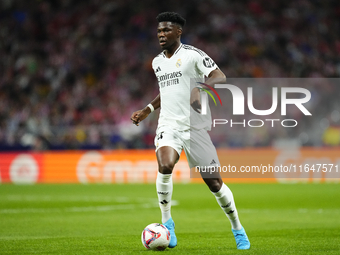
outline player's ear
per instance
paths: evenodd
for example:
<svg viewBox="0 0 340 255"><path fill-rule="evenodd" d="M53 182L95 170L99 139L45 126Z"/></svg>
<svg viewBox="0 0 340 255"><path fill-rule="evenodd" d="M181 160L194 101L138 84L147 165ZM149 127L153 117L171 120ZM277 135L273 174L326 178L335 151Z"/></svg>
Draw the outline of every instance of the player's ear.
<svg viewBox="0 0 340 255"><path fill-rule="evenodd" d="M183 32L181 27L178 27L177 30L177 38L178 38L182 35L182 31Z"/></svg>

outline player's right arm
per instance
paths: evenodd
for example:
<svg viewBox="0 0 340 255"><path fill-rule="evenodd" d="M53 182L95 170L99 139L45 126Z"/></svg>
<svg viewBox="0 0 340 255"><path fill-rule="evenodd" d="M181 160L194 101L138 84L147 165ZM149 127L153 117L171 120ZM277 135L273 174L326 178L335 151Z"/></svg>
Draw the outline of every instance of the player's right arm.
<svg viewBox="0 0 340 255"><path fill-rule="evenodd" d="M151 108L147 106L146 107L140 110L136 111L132 114L130 119L132 120L133 124L137 125L138 126L140 122L146 118L151 112ZM150 104L153 106L154 110L158 109L160 106L160 95L158 94L157 96Z"/></svg>

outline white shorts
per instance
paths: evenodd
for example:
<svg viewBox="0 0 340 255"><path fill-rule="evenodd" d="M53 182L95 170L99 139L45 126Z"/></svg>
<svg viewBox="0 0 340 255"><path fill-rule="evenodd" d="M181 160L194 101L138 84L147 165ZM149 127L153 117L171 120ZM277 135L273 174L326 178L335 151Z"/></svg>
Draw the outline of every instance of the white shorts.
<svg viewBox="0 0 340 255"><path fill-rule="evenodd" d="M180 156L183 149L184 149L190 168L198 166L220 166L220 163L217 154L215 146L213 144L207 131L203 129L201 130L193 130L179 131L166 126L157 129L156 137L155 138L154 143L156 147L156 153L159 148L165 146L169 146L176 150L179 156Z"/></svg>

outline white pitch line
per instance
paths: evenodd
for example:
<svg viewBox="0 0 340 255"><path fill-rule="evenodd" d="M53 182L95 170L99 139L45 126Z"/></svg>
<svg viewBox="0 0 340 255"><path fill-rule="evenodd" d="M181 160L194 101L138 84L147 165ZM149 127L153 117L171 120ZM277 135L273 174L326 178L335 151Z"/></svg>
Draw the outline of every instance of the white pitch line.
<svg viewBox="0 0 340 255"><path fill-rule="evenodd" d="M238 212L243 213L251 213L249 214L258 213L271 213L275 212L294 213L316 213L320 214L325 213L340 213L340 209L334 208L327 208L323 209L319 208L315 209L299 208L301 209L238 209Z"/></svg>
<svg viewBox="0 0 340 255"><path fill-rule="evenodd" d="M0 196L1 201L6 201L4 200L11 201L69 201L73 202L80 201L111 202L117 202L126 203L131 202L131 198L127 197L103 196L47 196L41 195L43 196L36 195L38 196L30 195L10 195L6 196ZM134 200L138 200L143 199L143 201L148 200L150 201L150 198L137 198ZM152 198L153 201L156 198Z"/></svg>
<svg viewBox="0 0 340 255"><path fill-rule="evenodd" d="M158 203L156 201L155 203L135 204L110 205L102 206L97 206L77 207L55 208L31 208L9 209L0 209L0 214L9 214L30 213L50 213L73 212L98 212L121 210L129 210L139 208L153 208L158 207ZM179 204L177 200L173 200L171 205L175 206Z"/></svg>

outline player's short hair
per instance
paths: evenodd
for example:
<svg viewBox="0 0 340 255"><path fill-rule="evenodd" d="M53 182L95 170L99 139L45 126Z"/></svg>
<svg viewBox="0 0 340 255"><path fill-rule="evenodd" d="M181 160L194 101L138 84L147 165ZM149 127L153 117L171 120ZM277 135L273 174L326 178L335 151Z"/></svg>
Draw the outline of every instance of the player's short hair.
<svg viewBox="0 0 340 255"><path fill-rule="evenodd" d="M183 28L186 22L186 21L180 14L173 12L162 12L164 13L160 13L156 18L159 23L162 22L171 22L175 24L176 24L182 28Z"/></svg>

